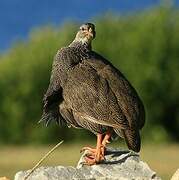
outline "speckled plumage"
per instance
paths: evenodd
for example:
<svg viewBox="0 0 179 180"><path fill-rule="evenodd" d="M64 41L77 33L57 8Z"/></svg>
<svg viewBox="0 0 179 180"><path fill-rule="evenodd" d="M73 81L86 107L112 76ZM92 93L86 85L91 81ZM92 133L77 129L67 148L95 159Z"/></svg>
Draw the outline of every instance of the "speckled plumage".
<svg viewBox="0 0 179 180"><path fill-rule="evenodd" d="M66 124L66 125L78 128L84 128L89 130L94 133L104 133L109 129L125 139L129 149L139 152L140 148L140 137L139 130L144 126L145 120L145 113L143 104L134 88L118 69L116 69L113 65L100 55L91 50L91 44L74 41L67 47L61 48L56 55L53 64L51 77L49 86L43 100L44 105L42 119L48 124L51 120L55 120L60 124Z"/></svg>

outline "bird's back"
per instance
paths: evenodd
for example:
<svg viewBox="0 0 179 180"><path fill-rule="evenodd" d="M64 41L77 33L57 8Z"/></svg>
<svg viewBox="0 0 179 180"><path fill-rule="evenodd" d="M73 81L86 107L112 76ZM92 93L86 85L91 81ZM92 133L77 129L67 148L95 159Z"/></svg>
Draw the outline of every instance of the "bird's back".
<svg viewBox="0 0 179 180"><path fill-rule="evenodd" d="M113 124L121 121L121 124L116 124L116 126L122 126L127 124L130 126L134 126L139 129L143 126L144 117L142 117L144 112L143 109L143 105L135 90L119 71L114 68L110 63L99 56L92 54L90 58L84 60L77 64L72 68L68 70L68 79L66 84L63 90L64 100L68 102L69 106L73 108L75 111L79 111L82 113L87 113L88 115L100 120L108 124L107 120L112 122L110 123Z"/></svg>
<svg viewBox="0 0 179 180"><path fill-rule="evenodd" d="M118 104L122 111L122 112L128 121L130 126L135 128L140 129L144 126L145 120L145 111L143 103L138 94L134 88L131 84L119 70L113 66L110 62L100 55L93 51L92 50L91 57L91 58L87 60L87 63L95 69L97 70L98 74L105 79L106 79L109 86L112 91L113 91Z"/></svg>
<svg viewBox="0 0 179 180"><path fill-rule="evenodd" d="M88 23L81 26L73 42L69 46L59 50L54 60L49 87L44 97L44 108L43 119L48 122L49 117L53 118L57 120L60 118L60 122L64 122L70 124L74 127L83 127L95 133L102 133L108 129L112 129L119 135L125 139L128 145L129 149L139 152L140 148L140 137L139 130L143 127L145 120L145 113L143 104L136 91L122 73L103 57L91 50L91 42L95 35L94 25Z"/></svg>

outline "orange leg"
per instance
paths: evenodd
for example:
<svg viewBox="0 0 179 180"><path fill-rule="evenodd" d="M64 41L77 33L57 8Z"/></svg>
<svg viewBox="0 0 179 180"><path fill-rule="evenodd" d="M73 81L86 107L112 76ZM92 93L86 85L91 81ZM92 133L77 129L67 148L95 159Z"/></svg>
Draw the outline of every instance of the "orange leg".
<svg viewBox="0 0 179 180"><path fill-rule="evenodd" d="M102 144L101 151L102 149L102 156L104 157L106 146L107 143L110 143L109 140L111 136L111 132L109 131L108 131L103 139Z"/></svg>
<svg viewBox="0 0 179 180"><path fill-rule="evenodd" d="M109 143L110 143L109 140L111 136L111 132L110 130L105 134L104 139L102 134L98 134L97 137L97 143L96 148L87 147L83 147L81 151L83 151L88 150L89 152L90 153L86 154L86 158L85 156L86 163L84 164L91 165L96 164L105 159L104 158L106 148L106 144Z"/></svg>
<svg viewBox="0 0 179 180"><path fill-rule="evenodd" d="M98 163L104 159L104 158L102 154L102 147L101 149L102 145L103 135L101 134L97 134L97 142L96 149L88 147L86 147L82 148L82 151L86 150L90 151L85 158L86 163L85 164L89 165L93 165Z"/></svg>

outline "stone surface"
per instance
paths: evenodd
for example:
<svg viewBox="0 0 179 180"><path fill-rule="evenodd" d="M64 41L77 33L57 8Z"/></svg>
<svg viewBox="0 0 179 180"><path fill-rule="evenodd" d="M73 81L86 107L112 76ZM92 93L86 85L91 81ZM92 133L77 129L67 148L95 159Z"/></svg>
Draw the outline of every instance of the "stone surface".
<svg viewBox="0 0 179 180"><path fill-rule="evenodd" d="M171 179L172 180L179 180L179 168L174 174Z"/></svg>
<svg viewBox="0 0 179 180"><path fill-rule="evenodd" d="M156 180L160 180L160 179L156 174L154 171L152 171L146 163L140 160L139 155L133 152L121 150L122 149L115 149L109 148L111 149L107 149L107 152L105 156L105 161L102 163L97 165L89 166L83 165L84 155L86 152L83 154L76 168L74 167L66 167L62 166L50 167L41 167L35 170L28 179L29 180L63 180L67 179L80 180L84 179L93 180L151 180L149 179ZM22 171L18 172L15 176L15 180L23 180L25 176L30 170L26 171Z"/></svg>

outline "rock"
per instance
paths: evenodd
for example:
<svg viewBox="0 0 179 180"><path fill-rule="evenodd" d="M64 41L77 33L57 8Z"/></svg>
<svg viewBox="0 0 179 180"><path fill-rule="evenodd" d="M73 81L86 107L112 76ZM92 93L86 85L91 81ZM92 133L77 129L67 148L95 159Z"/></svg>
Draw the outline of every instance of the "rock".
<svg viewBox="0 0 179 180"><path fill-rule="evenodd" d="M97 165L89 166L83 165L84 160L84 156L87 152L84 153L81 158L76 168L74 167L66 167L62 166L50 167L41 167L37 169L29 176L28 180L63 180L67 179L80 180L84 179L93 180L151 180L149 179L155 180L159 180L162 178L157 177L156 173L150 169L148 165L145 162L141 161L138 154L130 151L125 151L120 149L116 149L108 148L106 152L105 159L106 160L102 163ZM21 171L16 174L14 180L24 180L24 177L31 171L29 170L27 171Z"/></svg>
<svg viewBox="0 0 179 180"><path fill-rule="evenodd" d="M172 180L179 180L179 168L174 174L171 179Z"/></svg>

